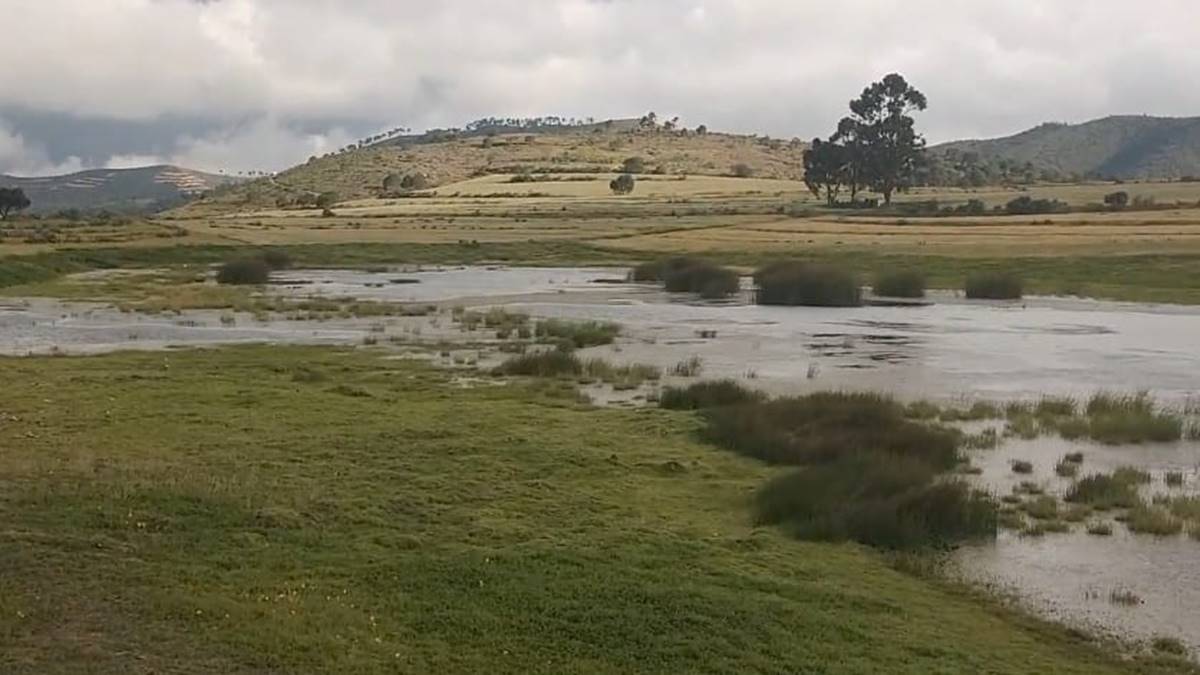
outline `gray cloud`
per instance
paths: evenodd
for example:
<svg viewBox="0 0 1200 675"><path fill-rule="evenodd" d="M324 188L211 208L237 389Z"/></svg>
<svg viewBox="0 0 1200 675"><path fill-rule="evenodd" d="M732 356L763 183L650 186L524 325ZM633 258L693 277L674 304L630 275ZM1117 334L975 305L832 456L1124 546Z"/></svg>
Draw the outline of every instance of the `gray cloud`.
<svg viewBox="0 0 1200 675"><path fill-rule="evenodd" d="M1076 121L1116 113L1188 115L1200 112L1200 52L1192 44L1200 3L1178 0L1064 2L1060 0L958 0L843 0L834 6L793 0L452 0L422 3L381 0L38 0L6 8L7 37L0 44L0 91L0 171L39 172L140 160L171 161L208 169L277 169L384 127L453 126L484 115L630 116L651 109L718 129L807 137L828 133L848 101L866 82L892 70L902 72L928 95L932 104L920 124L932 140L1010 133L1046 120Z"/></svg>

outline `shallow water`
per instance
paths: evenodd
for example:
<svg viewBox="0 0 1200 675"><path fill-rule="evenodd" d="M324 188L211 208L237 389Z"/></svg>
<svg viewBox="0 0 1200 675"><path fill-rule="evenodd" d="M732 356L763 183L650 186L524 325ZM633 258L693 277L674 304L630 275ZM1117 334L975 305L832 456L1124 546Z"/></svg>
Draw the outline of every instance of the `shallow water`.
<svg viewBox="0 0 1200 675"><path fill-rule="evenodd" d="M901 397L943 400L1033 398L1048 394L1087 395L1099 389L1148 390L1168 404L1184 404L1200 391L1200 308L1035 297L1019 303L968 302L947 294L935 294L926 307L800 308L758 307L745 302L701 303L670 296L650 286L593 282L622 278L624 269L452 268L374 273L340 270L292 271L275 276L271 292L297 297L314 296L485 307L502 306L539 316L617 321L625 331L616 344L587 351L620 362L651 363L667 369L690 356L701 358L704 378L733 377L776 394L835 388L859 388L894 392ZM1079 531L1030 539L1003 532L994 545L966 547L955 554L955 568L966 578L1012 590L1030 607L1049 616L1128 637L1174 636L1200 651L1200 544L1181 537L1133 536L1117 523L1112 538L1093 537ZM55 350L85 354L116 349L252 342L359 344L369 335L408 342L463 337L447 316L340 319L316 323L279 320L260 322L239 314L234 325L221 321L222 312L190 312L174 317L126 314L101 306L33 300L0 305L0 353L14 355ZM1027 477L1010 472L1012 459L1033 461L1036 479L1053 495L1069 484L1053 474L1053 466L1066 451L1084 451L1083 475L1127 464L1149 469L1156 479L1147 492L1167 492L1161 477L1164 471L1184 471L1187 492L1200 491L1200 444L1184 443L1116 448L1044 437L1032 441L1008 440L1000 449L973 452L973 463L984 471L973 480L1001 495ZM1144 603L1128 608L1108 601L1112 590L1132 590ZM492 363L499 355L476 352L447 361ZM620 399L615 392L590 392L601 400Z"/></svg>

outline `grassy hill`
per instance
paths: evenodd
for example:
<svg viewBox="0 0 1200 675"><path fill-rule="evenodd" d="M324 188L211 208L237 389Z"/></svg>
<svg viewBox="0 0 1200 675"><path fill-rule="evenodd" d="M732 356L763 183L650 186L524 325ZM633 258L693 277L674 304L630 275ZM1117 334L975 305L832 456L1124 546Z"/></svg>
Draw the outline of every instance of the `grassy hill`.
<svg viewBox="0 0 1200 675"><path fill-rule="evenodd" d="M1012 136L997 139L957 141L933 147L934 152L944 156L950 153L976 153L985 164L1002 160L1021 165L1031 163L1038 171L1049 170L1068 176L1132 179L1173 179L1188 176L1200 176L1200 117L1184 118L1169 118L1142 116L1113 116L1075 125L1048 123Z"/></svg>
<svg viewBox="0 0 1200 675"><path fill-rule="evenodd" d="M238 181L238 179L171 166L162 165L127 169L96 169L58 176L36 177L20 177L0 175L0 186L22 188L32 202L30 213L51 213L72 209L91 211L105 210L122 213L143 213L163 210L181 204L190 196Z"/></svg>
<svg viewBox="0 0 1200 675"><path fill-rule="evenodd" d="M384 179L416 174L422 175L431 189L489 175L524 175L568 181L592 174L608 174L620 169L627 158L642 158L644 174L723 176L739 172L759 178L795 179L801 176L803 144L762 137L663 129L645 130L625 119L611 123L551 129L522 130L503 127L472 131L433 131L418 135L405 136L327 156L311 158L308 162L273 176L230 187L191 207L189 211L227 211L292 205L325 192L336 193L338 201L359 200L385 196Z"/></svg>

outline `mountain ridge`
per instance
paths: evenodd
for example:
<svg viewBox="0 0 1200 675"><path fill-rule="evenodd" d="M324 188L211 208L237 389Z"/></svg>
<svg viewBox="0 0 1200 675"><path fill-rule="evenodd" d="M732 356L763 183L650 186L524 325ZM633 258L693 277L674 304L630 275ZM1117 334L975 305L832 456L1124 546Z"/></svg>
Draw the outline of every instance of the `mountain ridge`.
<svg viewBox="0 0 1200 675"><path fill-rule="evenodd" d="M178 206L195 196L238 181L238 178L203 172L168 164L160 164L140 167L91 169L59 175L30 177L0 174L0 186L22 188L32 203L29 214L46 214L69 210L90 211L105 210L120 213L145 213L159 211Z"/></svg>

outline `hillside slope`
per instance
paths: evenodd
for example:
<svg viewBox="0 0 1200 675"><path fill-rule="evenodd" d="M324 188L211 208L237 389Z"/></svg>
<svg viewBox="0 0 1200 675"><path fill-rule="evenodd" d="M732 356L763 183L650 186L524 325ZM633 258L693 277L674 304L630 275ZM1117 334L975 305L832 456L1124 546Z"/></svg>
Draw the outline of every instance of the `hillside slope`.
<svg viewBox="0 0 1200 675"><path fill-rule="evenodd" d="M1002 160L1021 165L1030 163L1039 171L1048 170L1076 176L1130 179L1169 179L1200 175L1200 117L1184 118L1169 118L1142 116L1113 116L1075 125L1047 123L1015 135L998 139L957 141L932 147L936 154L959 153L976 153L985 164Z"/></svg>
<svg viewBox="0 0 1200 675"><path fill-rule="evenodd" d="M157 211L179 205L189 197L236 181L237 179L171 166L162 165L127 169L96 169L58 176L34 177L20 177L0 175L0 186L22 188L31 201L30 213L51 213L68 209L87 211L105 210L123 213L141 213Z"/></svg>
<svg viewBox="0 0 1200 675"><path fill-rule="evenodd" d="M420 173L427 181L427 187L434 188L489 174L593 174L617 171L628 157L641 157L645 173L708 175L730 175L736 165L744 165L755 178L799 178L802 174L802 143L760 137L676 130L640 130L624 121L609 125L600 124L549 132L432 132L416 136L407 136L336 154L311 158L308 162L275 175L222 190L188 209L229 210L248 207L289 206L320 193L333 192L340 201L384 196L384 179Z"/></svg>

